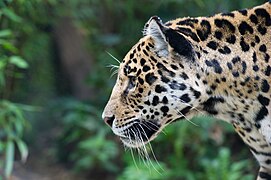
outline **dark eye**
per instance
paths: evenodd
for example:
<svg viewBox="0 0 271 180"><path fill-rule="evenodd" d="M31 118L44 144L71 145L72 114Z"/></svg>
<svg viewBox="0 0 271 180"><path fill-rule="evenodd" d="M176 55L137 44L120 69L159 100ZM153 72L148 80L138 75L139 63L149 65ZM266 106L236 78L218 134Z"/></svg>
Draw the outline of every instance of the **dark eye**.
<svg viewBox="0 0 271 180"><path fill-rule="evenodd" d="M134 76L128 76L128 78L129 78L127 87L125 91L125 94L128 94L129 90L133 89L135 87L136 83L135 80L136 82L136 77Z"/></svg>

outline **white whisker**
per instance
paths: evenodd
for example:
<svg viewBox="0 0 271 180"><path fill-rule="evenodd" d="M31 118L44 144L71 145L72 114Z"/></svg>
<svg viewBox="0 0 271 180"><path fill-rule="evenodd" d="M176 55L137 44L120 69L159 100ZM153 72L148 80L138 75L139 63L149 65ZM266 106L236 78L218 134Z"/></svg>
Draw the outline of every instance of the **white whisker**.
<svg viewBox="0 0 271 180"><path fill-rule="evenodd" d="M121 62L115 57L110 53L107 51L105 52L110 56L116 61L120 64Z"/></svg>

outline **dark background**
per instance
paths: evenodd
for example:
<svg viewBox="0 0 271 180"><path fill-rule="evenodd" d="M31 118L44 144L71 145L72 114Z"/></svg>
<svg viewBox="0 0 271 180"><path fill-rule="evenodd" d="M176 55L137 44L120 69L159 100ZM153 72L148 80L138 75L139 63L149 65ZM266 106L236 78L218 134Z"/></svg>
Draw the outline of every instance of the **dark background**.
<svg viewBox="0 0 271 180"><path fill-rule="evenodd" d="M156 161L150 147L147 148L150 159L145 159L135 150L125 150L123 146L101 119L101 113L108 99L116 77L111 75L115 69L111 69L109 65L119 65L108 53L121 60L142 35L142 30L146 21L153 15L158 15L164 21L185 16L202 16L239 9L252 7L263 3L263 0L252 1L244 0L136 0L4 0L0 0L0 174L2 178L7 177L14 179L58 179L100 179L117 180L181 179L236 180L243 179L247 180L254 179L258 168L257 163L243 143L228 124L208 118L200 118L192 120L196 125L186 121L175 123L166 129L151 145L157 160Z"/></svg>

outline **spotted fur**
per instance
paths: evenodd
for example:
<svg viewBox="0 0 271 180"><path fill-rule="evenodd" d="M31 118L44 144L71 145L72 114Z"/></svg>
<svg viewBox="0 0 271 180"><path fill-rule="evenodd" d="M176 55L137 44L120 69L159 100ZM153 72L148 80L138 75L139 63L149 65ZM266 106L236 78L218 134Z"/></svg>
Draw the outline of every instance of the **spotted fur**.
<svg viewBox="0 0 271 180"><path fill-rule="evenodd" d="M138 147L154 139L164 127L177 119L184 118L190 118L202 113L224 120L232 124L236 131L248 146L260 165L258 179L271 179L271 87L271 1L262 5L249 9L219 14L210 17L186 18L181 18L170 21L163 24L159 17L154 16L145 24L144 35L127 54L120 65L117 81L103 115L105 122L110 125L114 133L120 137L124 144L130 147Z"/></svg>

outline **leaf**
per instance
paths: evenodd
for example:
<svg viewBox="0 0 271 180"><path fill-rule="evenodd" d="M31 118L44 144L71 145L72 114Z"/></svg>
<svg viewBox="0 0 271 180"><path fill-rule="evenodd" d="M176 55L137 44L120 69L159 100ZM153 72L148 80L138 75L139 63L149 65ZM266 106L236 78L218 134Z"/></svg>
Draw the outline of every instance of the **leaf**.
<svg viewBox="0 0 271 180"><path fill-rule="evenodd" d="M13 168L14 158L14 144L10 139L8 142L7 140L6 150L5 169L5 177L7 177L8 178L11 174Z"/></svg>
<svg viewBox="0 0 271 180"><path fill-rule="evenodd" d="M24 59L19 56L11 56L9 59L9 63L13 64L19 68L25 69L28 68L28 64Z"/></svg>
<svg viewBox="0 0 271 180"><path fill-rule="evenodd" d="M17 139L16 141L19 151L21 155L21 160L24 164L25 163L28 156L28 150L27 146L21 139Z"/></svg>
<svg viewBox="0 0 271 180"><path fill-rule="evenodd" d="M2 8L2 13L7 17L13 21L17 22L21 22L22 20L22 18L20 17L11 10L8 8L4 8L3 10Z"/></svg>
<svg viewBox="0 0 271 180"><path fill-rule="evenodd" d="M0 31L0 35L1 39L3 37L11 36L12 35L12 31L8 29L4 29L6 30L2 30Z"/></svg>

